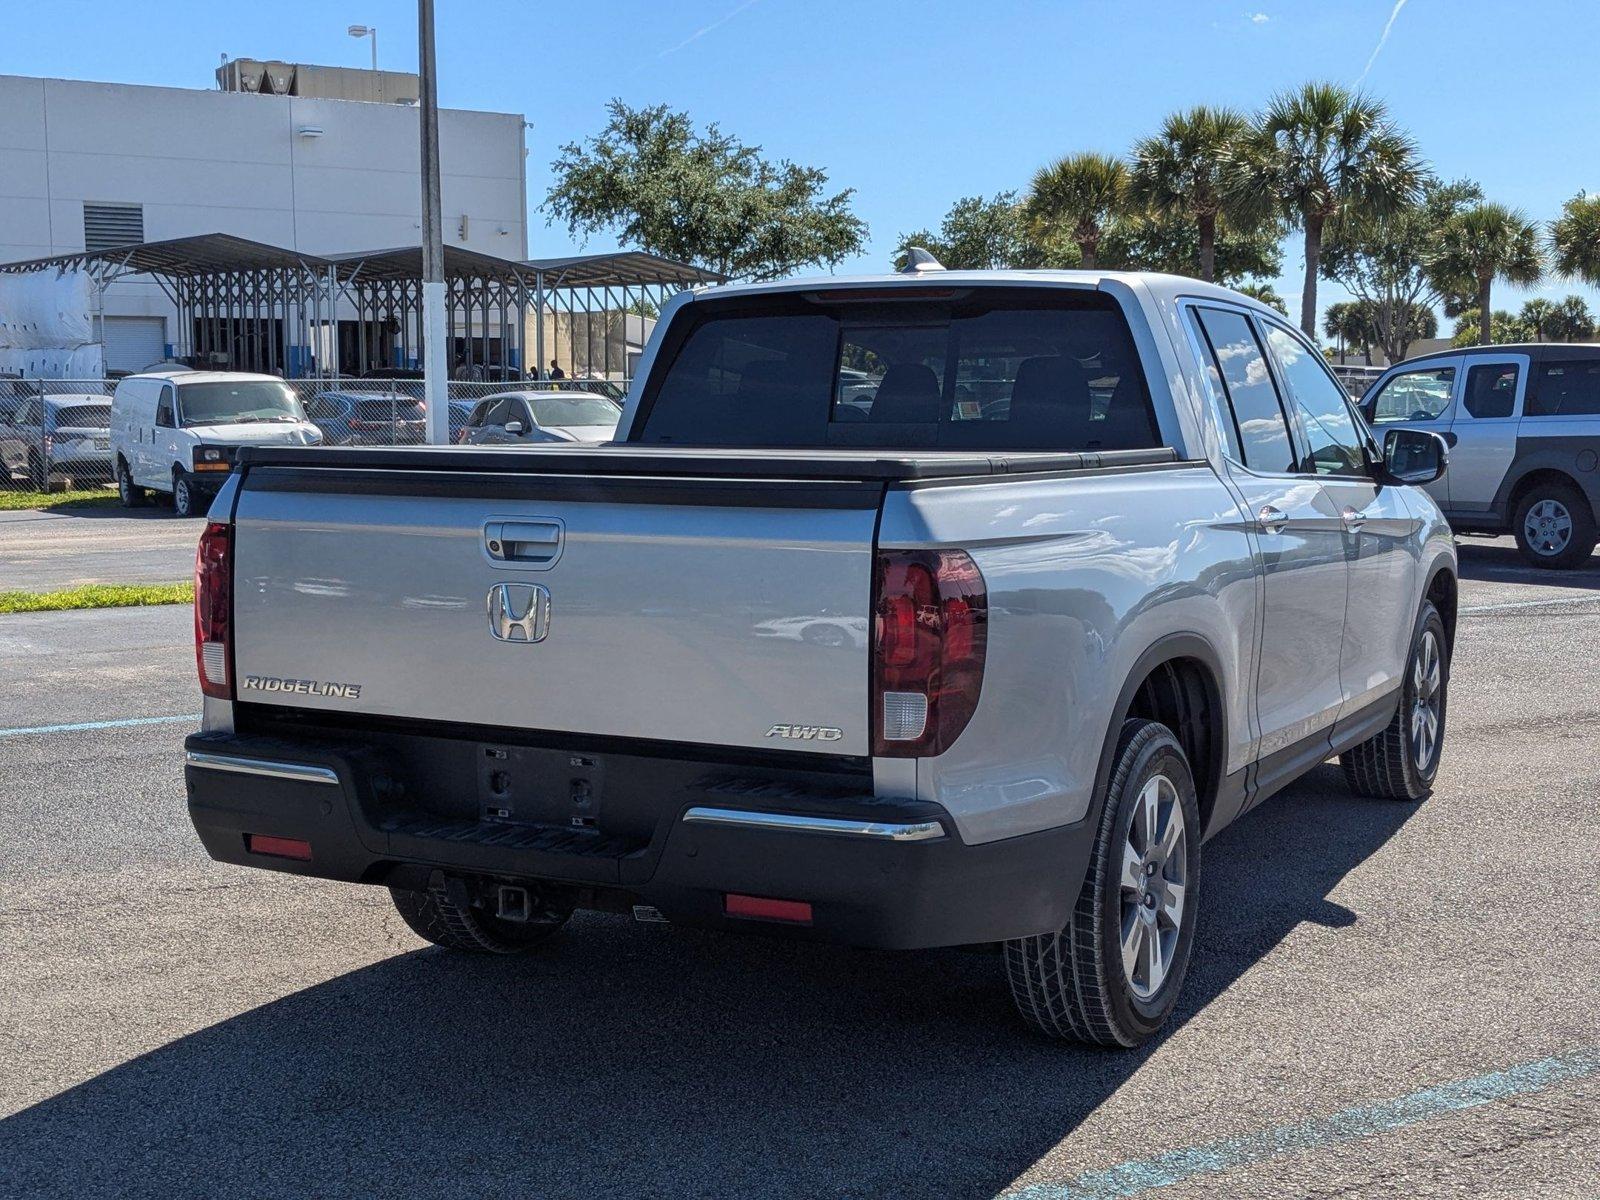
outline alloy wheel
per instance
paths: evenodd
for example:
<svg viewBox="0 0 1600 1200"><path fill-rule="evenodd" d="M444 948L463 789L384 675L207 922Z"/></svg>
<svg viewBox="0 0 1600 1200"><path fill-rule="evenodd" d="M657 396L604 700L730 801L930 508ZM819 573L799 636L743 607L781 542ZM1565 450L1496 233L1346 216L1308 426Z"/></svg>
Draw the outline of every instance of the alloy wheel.
<svg viewBox="0 0 1600 1200"><path fill-rule="evenodd" d="M1175 785L1166 775L1157 775L1148 780L1140 792L1124 846L1120 884L1121 910L1120 946L1124 974L1135 996L1147 1001L1160 990L1172 968L1184 916L1187 875L1187 834L1182 808Z"/></svg>
<svg viewBox="0 0 1600 1200"><path fill-rule="evenodd" d="M1410 719L1410 739L1414 765L1419 772L1426 772L1431 765L1438 746L1442 712L1442 666L1437 637L1433 629L1425 629L1413 658L1411 677L1412 703Z"/></svg>

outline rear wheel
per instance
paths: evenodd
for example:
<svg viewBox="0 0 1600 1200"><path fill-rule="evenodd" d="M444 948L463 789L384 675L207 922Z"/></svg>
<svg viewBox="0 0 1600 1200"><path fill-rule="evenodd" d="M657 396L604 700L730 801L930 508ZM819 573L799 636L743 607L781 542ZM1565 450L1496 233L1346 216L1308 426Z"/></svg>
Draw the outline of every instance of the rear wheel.
<svg viewBox="0 0 1600 1200"><path fill-rule="evenodd" d="M525 895L525 903L517 902L517 915L526 919L512 920L496 915L500 885L488 881L453 878L436 871L425 891L390 888L392 900L403 921L420 937L441 947L474 953L515 954L529 950L559 930L570 917L573 906L566 898L528 884L515 887Z"/></svg>
<svg viewBox="0 0 1600 1200"><path fill-rule="evenodd" d="M1444 739L1449 673L1449 647L1443 622L1432 602L1423 601L1404 676L1398 710L1385 730L1341 755L1340 762L1351 790L1361 795L1411 801L1427 797L1437 774Z"/></svg>
<svg viewBox="0 0 1600 1200"><path fill-rule="evenodd" d="M119 500L122 506L128 508L144 506L147 501L145 490L133 482L127 463L119 457L116 464L116 478Z"/></svg>
<svg viewBox="0 0 1600 1200"><path fill-rule="evenodd" d="M1590 557L1596 545L1597 535L1595 516L1588 501L1578 489L1566 483L1552 482L1535 484L1521 499L1514 514L1513 531L1520 551L1526 560L1537 566L1555 569L1571 569Z"/></svg>
<svg viewBox="0 0 1600 1200"><path fill-rule="evenodd" d="M1159 1030L1174 1007L1187 971L1197 913L1201 828L1196 791L1187 757L1172 731L1158 722L1131 719L1123 725L1089 868L1072 915L1061 931L1006 942L1005 963L1013 997L1024 1020L1045 1036L1132 1048Z"/></svg>

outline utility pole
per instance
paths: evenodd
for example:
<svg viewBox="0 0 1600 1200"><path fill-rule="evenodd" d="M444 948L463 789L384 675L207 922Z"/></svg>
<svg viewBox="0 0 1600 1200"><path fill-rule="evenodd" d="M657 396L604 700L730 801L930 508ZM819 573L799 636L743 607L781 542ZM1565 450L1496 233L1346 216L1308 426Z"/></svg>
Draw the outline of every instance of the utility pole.
<svg viewBox="0 0 1600 1200"><path fill-rule="evenodd" d="M419 24L419 76L420 90L423 342L424 395L426 410L426 439L429 444L444 445L449 443L448 375L445 277L444 272L433 0L418 0Z"/></svg>

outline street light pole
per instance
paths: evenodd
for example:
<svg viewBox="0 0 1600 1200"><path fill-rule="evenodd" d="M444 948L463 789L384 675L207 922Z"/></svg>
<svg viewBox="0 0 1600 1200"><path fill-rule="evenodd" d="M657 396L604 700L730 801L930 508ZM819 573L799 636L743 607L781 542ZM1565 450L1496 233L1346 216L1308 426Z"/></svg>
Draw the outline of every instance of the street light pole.
<svg viewBox="0 0 1600 1200"><path fill-rule="evenodd" d="M446 340L446 296L443 265L442 214L438 137L438 120L433 0L418 0L421 151L423 352L426 431L428 444L449 444L449 421Z"/></svg>
<svg viewBox="0 0 1600 1200"><path fill-rule="evenodd" d="M371 60L371 68L375 73L378 68L377 43L377 30L376 26L351 25L346 29L349 36L359 39L365 37L370 38Z"/></svg>

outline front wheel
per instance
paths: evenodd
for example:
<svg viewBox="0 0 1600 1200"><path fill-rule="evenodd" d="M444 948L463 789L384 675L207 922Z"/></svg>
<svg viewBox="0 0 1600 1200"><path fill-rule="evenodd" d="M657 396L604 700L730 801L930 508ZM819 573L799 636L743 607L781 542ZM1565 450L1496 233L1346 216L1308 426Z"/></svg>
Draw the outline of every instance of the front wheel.
<svg viewBox="0 0 1600 1200"><path fill-rule="evenodd" d="M1005 942L1005 962L1013 998L1025 1022L1044 1035L1130 1048L1150 1038L1168 1018L1180 993L1191 953L1199 891L1201 824L1192 772L1183 748L1169 728L1154 721L1131 720L1123 724L1090 864L1072 915L1061 931Z"/></svg>
<svg viewBox="0 0 1600 1200"><path fill-rule="evenodd" d="M36 491L48 491L48 471L44 462L37 451L30 450L28 457L28 479L30 489Z"/></svg>
<svg viewBox="0 0 1600 1200"><path fill-rule="evenodd" d="M1519 550L1527 561L1536 566L1553 569L1568 569L1578 566L1592 554L1597 542L1596 520L1589 503L1582 493L1570 485L1554 482L1537 484L1521 499L1514 514L1513 530Z"/></svg>
<svg viewBox="0 0 1600 1200"><path fill-rule="evenodd" d="M188 474L180 469L174 472L172 497L174 514L179 517L189 518L200 514L201 499Z"/></svg>
<svg viewBox="0 0 1600 1200"><path fill-rule="evenodd" d="M1403 679L1398 710L1384 730L1339 756L1348 786L1357 794L1381 798L1414 801L1425 798L1430 792L1438 770L1444 740L1449 676L1449 644L1442 619L1431 601L1423 601Z"/></svg>

